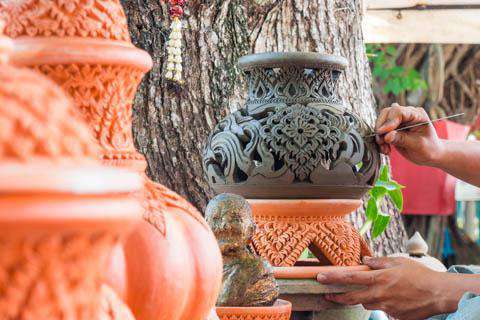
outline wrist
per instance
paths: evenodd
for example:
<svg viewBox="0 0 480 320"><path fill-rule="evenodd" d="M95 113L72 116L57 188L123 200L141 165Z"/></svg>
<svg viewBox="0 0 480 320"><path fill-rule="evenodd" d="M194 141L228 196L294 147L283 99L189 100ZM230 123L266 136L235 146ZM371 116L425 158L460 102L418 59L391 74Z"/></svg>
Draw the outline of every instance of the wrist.
<svg viewBox="0 0 480 320"><path fill-rule="evenodd" d="M430 158L426 164L428 166L434 167L441 168L443 167L444 159L446 159L448 140L440 139L438 139L436 144L430 154Z"/></svg>
<svg viewBox="0 0 480 320"><path fill-rule="evenodd" d="M461 288L460 282L456 274L442 273L436 281L437 287L435 296L434 309L436 314L443 314L452 313L456 311L458 307L458 304L464 292Z"/></svg>

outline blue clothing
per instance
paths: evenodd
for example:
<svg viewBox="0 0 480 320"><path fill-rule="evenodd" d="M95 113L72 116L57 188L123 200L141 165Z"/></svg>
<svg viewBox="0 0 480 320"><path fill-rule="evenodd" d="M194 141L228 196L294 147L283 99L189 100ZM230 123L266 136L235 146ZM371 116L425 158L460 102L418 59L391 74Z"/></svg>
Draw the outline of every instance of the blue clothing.
<svg viewBox="0 0 480 320"><path fill-rule="evenodd" d="M464 294L458 306L458 310L454 313L446 315L441 315L430 318L430 320L480 320L480 296L468 292ZM480 274L480 266L453 266L447 271L452 273L475 274Z"/></svg>

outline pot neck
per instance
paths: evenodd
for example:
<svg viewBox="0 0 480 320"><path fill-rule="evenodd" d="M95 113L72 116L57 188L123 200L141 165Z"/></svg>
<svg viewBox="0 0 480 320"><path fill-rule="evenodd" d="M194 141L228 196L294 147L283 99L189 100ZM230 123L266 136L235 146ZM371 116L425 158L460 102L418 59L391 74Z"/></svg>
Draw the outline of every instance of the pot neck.
<svg viewBox="0 0 480 320"><path fill-rule="evenodd" d="M338 81L342 72L334 68L312 69L307 69L292 65L276 68L264 68L258 67L246 70L245 72L248 83L248 90L247 107L252 107L261 106L267 104L303 104L320 103L335 106L343 109L342 102L338 92Z"/></svg>

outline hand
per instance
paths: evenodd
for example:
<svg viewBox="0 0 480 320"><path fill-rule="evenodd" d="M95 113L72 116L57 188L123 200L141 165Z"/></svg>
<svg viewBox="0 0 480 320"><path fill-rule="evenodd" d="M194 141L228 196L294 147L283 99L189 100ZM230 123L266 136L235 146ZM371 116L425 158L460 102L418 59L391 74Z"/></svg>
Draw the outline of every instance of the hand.
<svg viewBox="0 0 480 320"><path fill-rule="evenodd" d="M423 108L408 107L404 107L395 103L390 107L382 110L377 120L376 127L376 141L379 146L382 153L389 155L391 151L391 145L395 146L398 151L407 159L419 165L434 165L441 154L443 146L441 141L438 137L432 124L425 125L402 131L394 131L399 127L417 124L418 123L429 121L429 117Z"/></svg>
<svg viewBox="0 0 480 320"><path fill-rule="evenodd" d="M408 258L367 258L363 260L373 271L354 271L350 272L342 271L319 274L317 279L321 284L360 285L366 288L342 294L329 294L324 297L328 300L337 303L348 305L362 304L367 310L381 310L392 316L401 320L411 320L424 319L434 315L456 311L455 310L462 294L454 288L450 289L457 279L451 279L451 274L436 272Z"/></svg>

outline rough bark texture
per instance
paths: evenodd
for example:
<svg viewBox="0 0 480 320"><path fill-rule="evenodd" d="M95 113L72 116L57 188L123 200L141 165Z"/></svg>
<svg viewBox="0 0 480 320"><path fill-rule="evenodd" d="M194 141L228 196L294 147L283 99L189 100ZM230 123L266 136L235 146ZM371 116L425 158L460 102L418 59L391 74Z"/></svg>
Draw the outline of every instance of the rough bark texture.
<svg viewBox="0 0 480 320"><path fill-rule="evenodd" d="M186 83L179 89L167 83L163 77L165 65L165 44L169 26L168 5L161 0L122 0L128 15L131 34L136 45L145 49L153 56L154 68L145 78L136 98L134 116L134 132L138 149L147 157L149 165L148 173L151 177L177 191L203 210L212 194L203 177L201 161L202 150L209 132L219 120L231 111L239 108L245 96L245 85L236 64L238 58L247 53L269 51L314 51L345 56L350 64L341 81L341 93L347 106L372 123L375 115L370 72L366 57L361 29L361 2L357 0L220 0L188 1L185 22L184 78ZM390 205L390 210L395 216L389 230L375 245L379 253L390 253L404 246L405 232L401 221ZM357 224L363 215L357 215L353 218Z"/></svg>

